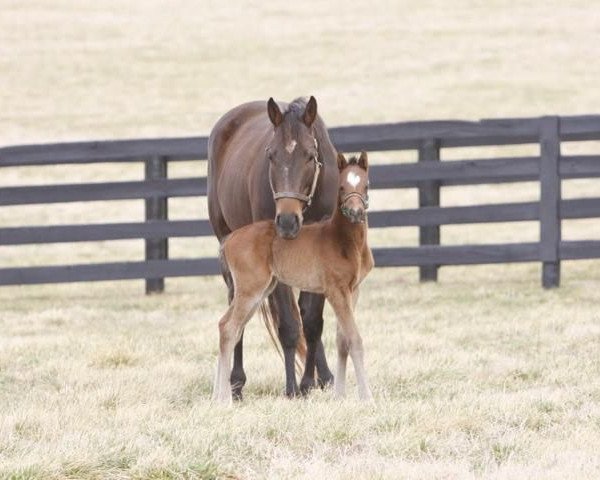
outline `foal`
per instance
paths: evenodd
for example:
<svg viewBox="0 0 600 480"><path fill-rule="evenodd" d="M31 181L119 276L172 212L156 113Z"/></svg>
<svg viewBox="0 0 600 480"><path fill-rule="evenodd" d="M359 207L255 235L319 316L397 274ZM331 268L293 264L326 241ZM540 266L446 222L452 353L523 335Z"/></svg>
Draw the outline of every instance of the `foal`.
<svg viewBox="0 0 600 480"><path fill-rule="evenodd" d="M367 243L368 169L367 153L362 152L359 158L353 157L349 161L340 153L337 160L340 176L338 206L331 219L302 227L295 239L283 239L278 236L273 221L261 221L234 231L224 241L221 248L221 260L226 271L230 272L234 286L234 297L227 311L219 322L220 348L212 399L229 404L232 398L229 376L232 353L246 323L274 288L278 281L305 291L324 294L337 316L337 338L338 364L335 379L335 392L338 397L344 397L347 358L350 353L355 369L360 400L370 400L372 395L365 376L362 340L354 319L354 309L358 295L358 286L375 264Z"/></svg>

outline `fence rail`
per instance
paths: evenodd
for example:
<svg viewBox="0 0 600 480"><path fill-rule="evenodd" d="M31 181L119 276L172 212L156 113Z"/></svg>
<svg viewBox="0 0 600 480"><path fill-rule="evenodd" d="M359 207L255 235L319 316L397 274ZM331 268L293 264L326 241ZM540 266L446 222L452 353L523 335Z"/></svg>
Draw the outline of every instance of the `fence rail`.
<svg viewBox="0 0 600 480"><path fill-rule="evenodd" d="M600 258L600 240L566 241L561 240L561 223L563 219L600 218L600 197L561 200L561 179L600 178L600 155L561 155L561 142L600 140L600 115L590 116L484 120L478 122L438 121L352 126L329 129L332 140L341 151L417 150L418 162L406 164L374 165L370 171L372 189L418 188L420 208L370 212L370 228L416 226L420 228L419 247L394 247L373 249L377 266L419 266L422 280L436 280L439 266L518 262L541 262L543 266L542 283L545 287L559 286L561 260ZM168 259L168 238L213 235L210 225L206 219L168 221L167 198L206 196L206 177L168 179L168 163L183 160L205 160L207 150L207 137L108 141L16 146L0 148L0 167L26 167L46 165L137 162L145 166L145 179L141 181L0 187L0 206L135 199L145 200L146 222L14 227L0 227L0 246L135 239L144 239L146 243L146 261L56 266L0 268L0 285L51 283L145 278L147 291L162 291L165 277L216 274L220 270L215 258ZM440 246L440 225L520 221L540 221L540 241L531 243ZM540 182L540 201L456 207L440 207L440 193L445 186L488 184L533 181ZM536 156L447 161L442 159L442 149L471 146L515 145L539 144L540 154Z"/></svg>

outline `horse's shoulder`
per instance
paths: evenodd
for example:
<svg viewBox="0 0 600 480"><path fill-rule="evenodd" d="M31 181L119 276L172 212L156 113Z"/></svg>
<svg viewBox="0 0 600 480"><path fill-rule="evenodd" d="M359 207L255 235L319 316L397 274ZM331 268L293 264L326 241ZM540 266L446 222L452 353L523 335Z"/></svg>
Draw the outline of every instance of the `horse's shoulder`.
<svg viewBox="0 0 600 480"><path fill-rule="evenodd" d="M224 242L226 253L233 252L238 256L253 252L256 253L266 245L270 245L273 239L276 235L275 228L272 220L265 220L246 225L234 231L228 236Z"/></svg>
<svg viewBox="0 0 600 480"><path fill-rule="evenodd" d="M275 228L273 220L261 220L251 223L240 228L235 232L240 232L240 235L249 235L254 236L267 235L271 235L275 234Z"/></svg>

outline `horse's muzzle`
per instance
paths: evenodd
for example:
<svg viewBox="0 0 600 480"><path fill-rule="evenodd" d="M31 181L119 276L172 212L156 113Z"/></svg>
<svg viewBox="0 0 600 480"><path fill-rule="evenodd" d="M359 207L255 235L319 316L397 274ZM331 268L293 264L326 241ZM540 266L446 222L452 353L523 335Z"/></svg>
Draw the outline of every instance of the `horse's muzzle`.
<svg viewBox="0 0 600 480"><path fill-rule="evenodd" d="M287 214L278 214L275 219L275 223L277 232L279 236L285 239L291 239L295 238L298 234L300 229L300 220L297 214L285 213Z"/></svg>
<svg viewBox="0 0 600 480"><path fill-rule="evenodd" d="M350 208L348 209L347 210L347 217L350 221L352 223L364 223L366 215L364 209L354 208Z"/></svg>

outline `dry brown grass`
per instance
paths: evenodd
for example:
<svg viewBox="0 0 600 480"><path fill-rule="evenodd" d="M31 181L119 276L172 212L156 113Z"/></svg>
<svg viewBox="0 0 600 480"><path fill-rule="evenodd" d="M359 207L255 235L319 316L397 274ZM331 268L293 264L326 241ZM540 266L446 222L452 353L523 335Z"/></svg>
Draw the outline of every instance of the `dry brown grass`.
<svg viewBox="0 0 600 480"><path fill-rule="evenodd" d="M209 400L217 342L216 320L224 308L224 294L220 279L170 280L165 296L143 297L137 284L1 289L0 400L4 406L0 420L0 475L9 478L223 478L347 478L351 475L366 478L594 478L599 473L600 423L597 352L600 345L597 280L584 263L567 270L565 287L549 293L538 288L536 270L525 267L495 267L499 280L476 284L472 268L453 273L436 285L418 285L410 273L378 270L367 280L358 315L365 338L368 370L375 390L376 406L358 404L352 381L347 402L336 402L329 392L317 392L307 400L288 401L282 397L283 369L260 322L252 322L246 336L248 382L245 402L230 409L213 406ZM324 340L329 353L334 349L334 330L330 311Z"/></svg>
<svg viewBox="0 0 600 480"><path fill-rule="evenodd" d="M209 399L217 342L216 322L225 305L225 291L219 278L167 280L167 294L145 298L140 282L0 288L0 478L424 478L599 478L600 437L600 325L597 262L568 262L563 265L563 287L551 292L539 288L539 265L442 268L439 285L418 285L414 269L377 271L367 280L359 304L359 322L366 341L367 365L377 404L365 407L353 399L336 403L329 392L317 392L307 400L289 401L282 398L283 368L260 323L252 321L246 338L248 383L246 402L230 410L211 406ZM283 99L314 93L328 125L421 119L597 113L599 102L600 19L589 3L579 0L539 2L385 2L304 2L298 5L175 1L52 2L0 0L0 144L64 140L206 134L219 115L236 103L271 96ZM0 226L142 220L143 202L99 202L91 204L1 208ZM0 248L0 266L142 259L142 241L125 241L76 245ZM1 169L0 186L142 178L141 166L107 166ZM444 206L535 199L540 195L535 184L452 188L441 193ZM537 224L443 227L443 243L536 240ZM416 194L409 192L373 192L373 209L416 205ZM213 255L214 240L172 240L173 256ZM373 245L415 244L417 229L392 229L372 234ZM444 159L537 152L533 146L504 149L465 149L443 152ZM564 222L565 239L600 238L598 220ZM179 199L169 201L173 219L206 216L204 201ZM597 195L598 181L565 181L565 197ZM414 153L373 154L374 161L410 161ZM177 176L203 174L197 165L184 163L170 169ZM332 314L327 310L326 351L334 350ZM595 143L568 146L569 151L599 151Z"/></svg>

